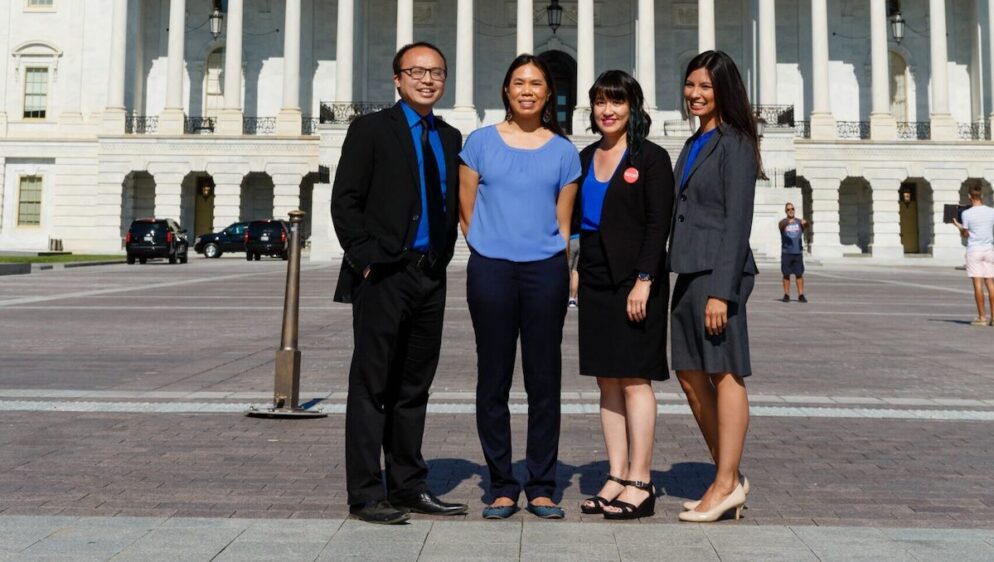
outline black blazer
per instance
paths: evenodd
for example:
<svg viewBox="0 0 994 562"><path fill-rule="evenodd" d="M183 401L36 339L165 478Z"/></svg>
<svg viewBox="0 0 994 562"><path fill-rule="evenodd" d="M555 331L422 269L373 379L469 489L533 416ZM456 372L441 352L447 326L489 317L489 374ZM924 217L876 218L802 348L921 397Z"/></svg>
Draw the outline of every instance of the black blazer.
<svg viewBox="0 0 994 562"><path fill-rule="evenodd" d="M674 191L671 160L666 150L651 141L645 140L636 156L621 163L611 179L605 196L600 223L600 232L612 281L617 284L639 271L658 276L663 271L666 243L670 230ZM581 187L577 217L582 216L582 185L588 174L593 174L593 157L599 142L586 147L580 154L583 173L579 181ZM638 171L638 178L632 184L625 180L625 171L631 167Z"/></svg>
<svg viewBox="0 0 994 562"><path fill-rule="evenodd" d="M669 271L680 274L710 272L709 295L729 301L737 302L740 282L744 274L754 275L758 273L749 242L753 217L757 164L753 147L746 137L724 123L702 148L691 167L684 191L680 192L679 185L694 136L686 142L676 165L677 194L667 265Z"/></svg>
<svg viewBox="0 0 994 562"><path fill-rule="evenodd" d="M413 243L421 213L420 176L414 142L405 114L399 103L390 108L358 118L350 125L344 142L332 192L331 213L336 234L345 253L335 295L336 302L350 302L352 289L362 281L362 273L366 267L400 262ZM442 269L451 259L455 243L458 220L458 155L461 149L462 137L459 131L436 117L436 126L443 148L446 171L446 240L444 255L432 257Z"/></svg>

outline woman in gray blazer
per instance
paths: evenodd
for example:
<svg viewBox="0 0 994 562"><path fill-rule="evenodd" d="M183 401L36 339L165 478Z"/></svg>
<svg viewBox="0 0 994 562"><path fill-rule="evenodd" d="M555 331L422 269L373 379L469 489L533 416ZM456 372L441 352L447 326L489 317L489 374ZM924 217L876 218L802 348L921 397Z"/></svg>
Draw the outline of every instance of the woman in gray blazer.
<svg viewBox="0 0 994 562"><path fill-rule="evenodd" d="M686 143L676 164L676 201L667 262L669 271L679 274L673 292L671 314L671 364L678 377L716 465L716 477L699 502L685 502L680 521L713 522L734 508L737 519L745 502L748 484L738 472L749 418L749 404L743 379L751 374L745 304L752 290L757 269L749 245L756 180L761 168L758 141L752 110L740 75L731 57L720 51L706 51L695 57L687 66L683 92L688 112L698 118L700 127Z"/></svg>

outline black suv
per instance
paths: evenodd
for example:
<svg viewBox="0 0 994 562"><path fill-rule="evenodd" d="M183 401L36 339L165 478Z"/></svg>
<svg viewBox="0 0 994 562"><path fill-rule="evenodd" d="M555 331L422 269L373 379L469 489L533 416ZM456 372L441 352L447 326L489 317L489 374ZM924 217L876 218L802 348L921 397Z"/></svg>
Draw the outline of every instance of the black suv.
<svg viewBox="0 0 994 562"><path fill-rule="evenodd" d="M187 263L188 255L188 242L185 230L176 221L169 219L146 218L134 220L130 226L125 239L125 245L128 264L134 264L137 259L140 263L145 264L149 258L168 258L170 264L174 264L178 261L182 263Z"/></svg>
<svg viewBox="0 0 994 562"><path fill-rule="evenodd" d="M274 257L280 257L284 260L288 259L289 239L289 225L283 220L269 219L271 220L259 220L250 222L244 234L244 241L247 260L260 260L262 254Z"/></svg>
<svg viewBox="0 0 994 562"><path fill-rule="evenodd" d="M245 240L244 236L249 223L245 222L238 222L230 225L223 230L219 232L205 234L197 238L194 247L195 252L203 255L207 258L218 258L225 252L245 252Z"/></svg>

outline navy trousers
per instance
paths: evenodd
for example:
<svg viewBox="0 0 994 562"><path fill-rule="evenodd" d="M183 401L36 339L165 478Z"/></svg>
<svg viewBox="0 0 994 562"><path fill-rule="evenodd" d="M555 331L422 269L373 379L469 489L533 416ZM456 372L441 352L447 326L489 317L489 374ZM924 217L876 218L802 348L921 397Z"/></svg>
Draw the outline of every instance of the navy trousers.
<svg viewBox="0 0 994 562"><path fill-rule="evenodd" d="M564 254L533 262L517 262L487 258L473 252L467 268L467 298L475 332L478 360L478 375L476 405L477 428L490 476L490 492L493 498L502 497L517 499L522 487L512 475L512 444L508 403L519 333L521 340L523 374L528 403L526 463L528 475L524 488L527 498L552 497L556 489L555 477L560 429L561 344L569 290L569 270Z"/></svg>

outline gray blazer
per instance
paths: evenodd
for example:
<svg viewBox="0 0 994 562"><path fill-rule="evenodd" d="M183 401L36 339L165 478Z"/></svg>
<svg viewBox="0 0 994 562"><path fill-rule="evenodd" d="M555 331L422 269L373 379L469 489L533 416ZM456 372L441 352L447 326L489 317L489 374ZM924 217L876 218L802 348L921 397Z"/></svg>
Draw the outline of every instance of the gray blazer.
<svg viewBox="0 0 994 562"><path fill-rule="evenodd" d="M753 215L757 164L753 149L748 139L724 123L702 149L693 163L685 185L681 192L681 182L692 139L687 140L677 162L675 172L676 193L669 251L667 255L667 270L680 274L690 274L710 272L709 295L733 302L738 302L740 282L744 274L755 275L758 271L749 244Z"/></svg>

